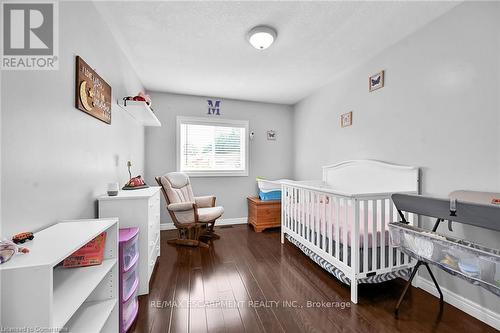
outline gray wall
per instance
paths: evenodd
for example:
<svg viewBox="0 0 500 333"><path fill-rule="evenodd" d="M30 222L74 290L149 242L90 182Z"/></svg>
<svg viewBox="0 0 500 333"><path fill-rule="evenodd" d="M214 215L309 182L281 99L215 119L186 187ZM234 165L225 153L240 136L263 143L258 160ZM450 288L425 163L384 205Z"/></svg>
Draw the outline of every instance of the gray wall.
<svg viewBox="0 0 500 333"><path fill-rule="evenodd" d="M255 137L253 141L249 141L249 177L191 177L195 195L216 195L218 204L223 205L225 209L224 219L247 217L246 197L250 195L256 195L257 189L255 178L261 176L272 179L291 177L292 173L292 121L293 115L291 107L282 105L261 103L222 99L221 110L221 118L243 120L249 120L249 131L255 131ZM146 129L146 180L151 184L155 183L154 177L176 170L176 116L216 117L207 115L207 98L203 97L151 92L150 94L153 101L153 106L162 124L159 128L152 127ZM266 140L266 131L272 129L277 130L277 141L270 141ZM165 209L162 209L161 223L170 223L171 221Z"/></svg>
<svg viewBox="0 0 500 333"><path fill-rule="evenodd" d="M2 73L1 96L2 115L1 124L2 163L1 167L2 189L2 233L6 237L16 232L38 229L56 222L60 219L95 217L95 195L104 193L108 182L119 181L121 185L127 180L126 161L130 158L134 163L134 174L143 172L144 152L144 130L126 113L114 105L112 115L112 125L108 125L74 108L75 72L75 56L80 55L89 64L112 86L114 99L138 92L142 86L123 55L105 23L100 17L91 2L61 2L59 7L60 29L60 69L56 71L7 71ZM92 24L82 24L82 14L92 20Z"/></svg>
<svg viewBox="0 0 500 333"><path fill-rule="evenodd" d="M446 196L451 190L462 189L500 192L500 110L499 93L500 3L464 3L406 39L387 49L374 58L342 76L296 105L294 123L295 175L297 179L321 178L321 166L349 159L375 159L422 167L423 180L422 189L424 194ZM499 313L500 305L497 296L439 271L438 275L441 285ZM454 234L498 249L500 234L479 229L465 228L456 223ZM367 77L382 69L386 69L386 83L383 89L368 93ZM339 115L353 110L353 127L340 128Z"/></svg>

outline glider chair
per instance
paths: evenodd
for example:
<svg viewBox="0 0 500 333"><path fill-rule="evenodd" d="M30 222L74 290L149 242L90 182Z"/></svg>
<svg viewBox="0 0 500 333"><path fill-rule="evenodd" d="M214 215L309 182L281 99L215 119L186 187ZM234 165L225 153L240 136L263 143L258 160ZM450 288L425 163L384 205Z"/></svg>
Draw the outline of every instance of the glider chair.
<svg viewBox="0 0 500 333"><path fill-rule="evenodd" d="M215 196L210 196L194 197L190 181L187 174L180 172L171 172L159 177L155 177L157 183L161 186L163 194L167 204L167 209L179 234L179 238L170 240L167 243L182 245L208 247L207 243L200 241L200 237L211 239L216 239L220 238L214 231L214 225L216 220L221 217L224 211L223 207L214 205L216 200Z"/></svg>

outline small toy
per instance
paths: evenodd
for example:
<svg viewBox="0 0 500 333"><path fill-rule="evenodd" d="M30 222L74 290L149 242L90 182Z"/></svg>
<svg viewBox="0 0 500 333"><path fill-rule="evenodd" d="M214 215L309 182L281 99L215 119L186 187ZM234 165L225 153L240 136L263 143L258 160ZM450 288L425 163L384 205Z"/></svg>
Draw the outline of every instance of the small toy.
<svg viewBox="0 0 500 333"><path fill-rule="evenodd" d="M140 101L144 102L149 106L151 106L151 100L150 96L145 94L142 91L137 94L139 95L133 96L129 96L124 98L125 101L130 101L128 100L136 101Z"/></svg>
<svg viewBox="0 0 500 333"><path fill-rule="evenodd" d="M12 237L12 241L17 244L22 243L23 243L27 240L33 240L34 238L34 236L32 232L24 232L17 234Z"/></svg>
<svg viewBox="0 0 500 333"><path fill-rule="evenodd" d="M5 241L0 241L0 264L2 264L6 262L11 259L12 256L17 252L25 253L29 253L29 248L19 247L14 243L8 240L3 240Z"/></svg>

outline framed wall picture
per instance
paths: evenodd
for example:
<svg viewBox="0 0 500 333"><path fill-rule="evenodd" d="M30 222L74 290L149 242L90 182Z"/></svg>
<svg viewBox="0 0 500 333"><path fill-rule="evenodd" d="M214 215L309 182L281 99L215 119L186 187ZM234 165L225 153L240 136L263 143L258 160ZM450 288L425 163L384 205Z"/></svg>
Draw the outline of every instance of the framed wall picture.
<svg viewBox="0 0 500 333"><path fill-rule="evenodd" d="M276 139L276 132L274 130L270 130L268 131L267 132L267 140L275 141Z"/></svg>
<svg viewBox="0 0 500 333"><path fill-rule="evenodd" d="M80 110L108 124L111 124L111 96L112 98L111 86L102 78L81 58L78 55L76 58L75 107Z"/></svg>
<svg viewBox="0 0 500 333"><path fill-rule="evenodd" d="M369 92L371 92L373 91L381 88L384 87L384 72L383 70L369 77Z"/></svg>
<svg viewBox="0 0 500 333"><path fill-rule="evenodd" d="M345 127L353 125L352 124L352 116L353 112L351 110L350 112L342 114L341 117L341 127Z"/></svg>

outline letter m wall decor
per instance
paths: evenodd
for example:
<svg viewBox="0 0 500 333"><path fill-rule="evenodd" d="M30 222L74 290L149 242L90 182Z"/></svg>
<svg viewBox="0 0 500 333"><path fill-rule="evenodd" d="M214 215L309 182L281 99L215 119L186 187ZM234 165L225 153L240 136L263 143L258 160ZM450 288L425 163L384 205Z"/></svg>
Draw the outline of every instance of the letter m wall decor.
<svg viewBox="0 0 500 333"><path fill-rule="evenodd" d="M208 104L208 115L220 115L220 109L221 101L219 100L207 100Z"/></svg>

